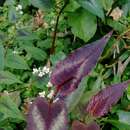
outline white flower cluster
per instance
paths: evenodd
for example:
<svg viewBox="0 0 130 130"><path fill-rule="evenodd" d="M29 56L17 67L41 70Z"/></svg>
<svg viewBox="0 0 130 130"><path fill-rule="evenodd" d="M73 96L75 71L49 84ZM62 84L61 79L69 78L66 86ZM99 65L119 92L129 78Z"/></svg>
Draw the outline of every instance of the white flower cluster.
<svg viewBox="0 0 130 130"><path fill-rule="evenodd" d="M23 13L22 8L23 10L22 5L18 4L16 7L16 11L20 12L18 13L22 15Z"/></svg>
<svg viewBox="0 0 130 130"><path fill-rule="evenodd" d="M33 73L34 75L38 75L38 77L42 77L47 74L51 75L49 74L51 74L50 68L46 66L42 67L44 68L39 67L37 70L37 68L33 68Z"/></svg>

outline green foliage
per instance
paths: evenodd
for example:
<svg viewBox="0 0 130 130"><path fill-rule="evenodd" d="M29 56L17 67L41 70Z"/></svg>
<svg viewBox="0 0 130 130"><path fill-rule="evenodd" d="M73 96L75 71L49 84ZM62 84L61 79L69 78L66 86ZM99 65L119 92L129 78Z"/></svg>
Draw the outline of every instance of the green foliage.
<svg viewBox="0 0 130 130"><path fill-rule="evenodd" d="M88 43L95 41L113 29L114 32L93 72L89 74L89 78L82 81L79 88L66 100L69 111L70 124L75 120L81 120L88 124L88 115L84 113L82 109L93 95L94 95L101 89L108 85L121 82L130 79L130 0L6 0L3 6L0 7L0 129L9 130L25 129L26 120L24 118L28 111L28 107L31 101L37 97L41 92L45 92L45 97L47 97L54 88L49 86L50 74L58 61L63 59L74 50ZM130 88L129 86L124 95L117 105L114 106L106 118L96 119L99 124L101 125L103 130L130 130L130 110L129 106L130 102ZM54 35L56 20L60 14L57 30L56 28L56 38L55 45L51 46L54 39ZM121 9L114 14L112 14L116 8ZM66 5L63 9L64 3ZM50 51L54 49L53 53ZM61 8L63 12L60 12ZM7 91L10 94L6 94Z"/></svg>
<svg viewBox="0 0 130 130"><path fill-rule="evenodd" d="M3 70L4 68L4 48L2 44L0 44L0 70Z"/></svg>
<svg viewBox="0 0 130 130"><path fill-rule="evenodd" d="M77 36L82 39L86 42L92 38L96 31L97 27L96 16L95 16L87 11L83 9L78 9L77 11L70 14L69 17L68 22L69 24L72 28L72 32Z"/></svg>
<svg viewBox="0 0 130 130"><path fill-rule="evenodd" d="M77 0L78 3L85 9L99 17L103 19L104 19L104 13L102 5L100 1L96 0Z"/></svg>

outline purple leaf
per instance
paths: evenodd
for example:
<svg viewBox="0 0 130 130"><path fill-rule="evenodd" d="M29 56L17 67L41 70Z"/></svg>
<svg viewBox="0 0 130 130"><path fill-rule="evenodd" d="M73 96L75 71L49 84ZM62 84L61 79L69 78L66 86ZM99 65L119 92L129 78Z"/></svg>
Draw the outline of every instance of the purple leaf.
<svg viewBox="0 0 130 130"><path fill-rule="evenodd" d="M67 116L65 107L63 102L60 101L59 103L58 101L55 103L48 103L44 98L38 97L31 106L29 111L27 125L27 130L67 130Z"/></svg>
<svg viewBox="0 0 130 130"><path fill-rule="evenodd" d="M99 125L95 122L91 122L93 123L87 125L83 123L82 123L79 121L74 121L72 125L72 130L100 130L100 129Z"/></svg>
<svg viewBox="0 0 130 130"><path fill-rule="evenodd" d="M52 84L56 86L58 91L59 91L59 95L62 97L66 96L71 92L76 89L83 78L85 76L89 74L90 72L95 66L99 58L100 57L105 46L112 34L112 32L110 32L99 40L96 41L90 44L85 45L85 46L78 49L73 52L66 58L58 63L53 71L51 75L51 80Z"/></svg>
<svg viewBox="0 0 130 130"><path fill-rule="evenodd" d="M130 80L124 82L123 83L117 84L112 85L107 87L94 96L92 98L87 106L86 111L91 115L96 117L100 117L103 116L108 113L108 112L112 106L113 105L115 105L121 97L122 96L124 91L127 87L130 82Z"/></svg>

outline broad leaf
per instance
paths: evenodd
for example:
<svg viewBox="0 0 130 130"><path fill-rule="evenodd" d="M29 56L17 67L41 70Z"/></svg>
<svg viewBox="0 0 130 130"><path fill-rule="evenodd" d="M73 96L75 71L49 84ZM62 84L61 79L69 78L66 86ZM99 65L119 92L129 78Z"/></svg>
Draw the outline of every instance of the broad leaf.
<svg viewBox="0 0 130 130"><path fill-rule="evenodd" d="M9 96L1 96L0 99L0 113L4 114L3 115L1 119L0 120L4 120L9 118L13 119L11 118L21 120L25 120L22 114L15 103L14 102Z"/></svg>
<svg viewBox="0 0 130 130"><path fill-rule="evenodd" d="M16 83L20 83L22 82L18 79L17 78L15 75L7 71L0 71L0 84L5 84L10 85Z"/></svg>
<svg viewBox="0 0 130 130"><path fill-rule="evenodd" d="M46 9L50 9L52 6L53 2L52 1L54 0L31 0L32 5L43 10Z"/></svg>
<svg viewBox="0 0 130 130"><path fill-rule="evenodd" d="M74 121L72 125L72 130L100 130L100 129L99 125L95 122L91 122L93 123L87 125L78 121Z"/></svg>
<svg viewBox="0 0 130 130"><path fill-rule="evenodd" d="M72 28L72 32L78 37L82 39L86 42L91 39L94 35L96 31L97 27L97 21L96 16L95 16L89 12L85 10L80 8L81 9L79 9L75 12L71 13L68 18L68 22Z"/></svg>
<svg viewBox="0 0 130 130"><path fill-rule="evenodd" d="M2 44L0 42L0 70L3 70L4 68L4 48Z"/></svg>
<svg viewBox="0 0 130 130"><path fill-rule="evenodd" d="M19 54L13 54L13 52L8 52L5 59L5 66L8 67L16 69L26 69L24 70L28 69L29 69L29 68L26 62L23 57L18 55Z"/></svg>
<svg viewBox="0 0 130 130"><path fill-rule="evenodd" d="M119 84L115 84L107 87L94 96L92 98L87 106L87 107L86 111L91 115L96 117L100 117L103 116L108 113L108 112L112 106L113 105L115 105L121 97L122 96L124 91L127 87L130 82L130 80L127 81Z"/></svg>
<svg viewBox="0 0 130 130"><path fill-rule="evenodd" d="M27 45L23 46L24 48L27 52L27 53L31 55L31 57L37 60L44 61L46 59L47 55L42 49L36 47L26 46Z"/></svg>
<svg viewBox="0 0 130 130"><path fill-rule="evenodd" d="M57 64L51 75L51 82L56 86L60 96L63 97L67 95L71 92L77 88L83 77L87 76L90 72L95 66L100 56L101 55L104 48L112 33L111 31L110 33L109 33L99 40L96 41L90 44L85 45L85 46L78 49L73 52L67 57L63 60L62 60L58 63Z"/></svg>
<svg viewBox="0 0 130 130"><path fill-rule="evenodd" d="M38 97L34 102L30 108L30 110L28 116L28 123L27 130L67 130L67 126L66 111L65 107L63 102L49 103L44 99L44 98Z"/></svg>
<svg viewBox="0 0 130 130"><path fill-rule="evenodd" d="M102 5L100 1L98 0L77 0L78 3L85 9L97 16L103 19L104 19L104 14Z"/></svg>

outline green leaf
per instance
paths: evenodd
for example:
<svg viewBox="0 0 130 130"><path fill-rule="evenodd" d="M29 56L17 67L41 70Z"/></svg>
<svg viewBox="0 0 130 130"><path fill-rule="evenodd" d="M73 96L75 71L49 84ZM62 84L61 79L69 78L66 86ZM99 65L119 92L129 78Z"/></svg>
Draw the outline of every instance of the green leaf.
<svg viewBox="0 0 130 130"><path fill-rule="evenodd" d="M70 112L76 107L80 100L87 86L87 84L88 78L84 78L81 82L78 88L79 89L77 89L69 95L66 99L66 105L68 109L69 113Z"/></svg>
<svg viewBox="0 0 130 130"><path fill-rule="evenodd" d="M53 0L31 0L32 5L43 10L48 9L50 9L51 8L53 4Z"/></svg>
<svg viewBox="0 0 130 130"><path fill-rule="evenodd" d="M13 52L8 52L5 59L5 66L16 69L26 69L24 70L28 69L29 69L29 68L26 62L23 57L16 54L13 54Z"/></svg>
<svg viewBox="0 0 130 130"><path fill-rule="evenodd" d="M108 25L114 29L116 31L120 32L121 33L127 29L126 25L122 23L117 21L113 21L112 19L107 19L107 25Z"/></svg>
<svg viewBox="0 0 130 130"><path fill-rule="evenodd" d="M105 122L112 124L114 126L120 130L130 130L130 125L128 125L119 121L113 120L106 120Z"/></svg>
<svg viewBox="0 0 130 130"><path fill-rule="evenodd" d="M96 31L97 27L97 23L96 16L93 15L87 11L83 9L79 9L75 12L70 14L68 20L69 23L72 28L72 32L78 37L82 39L86 42L91 39L94 35Z"/></svg>
<svg viewBox="0 0 130 130"><path fill-rule="evenodd" d="M16 83L20 83L22 82L18 79L17 78L15 75L7 71L0 71L0 84L4 84L9 85Z"/></svg>
<svg viewBox="0 0 130 130"><path fill-rule="evenodd" d="M121 110L117 112L117 113L119 117L119 121L126 124L130 125L130 112L122 111Z"/></svg>
<svg viewBox="0 0 130 130"><path fill-rule="evenodd" d="M130 84L127 89L127 97L129 101L130 99Z"/></svg>
<svg viewBox="0 0 130 130"><path fill-rule="evenodd" d="M50 56L50 59L53 66L55 66L56 65L58 61L65 59L66 56L65 53L64 53L61 51L55 54Z"/></svg>
<svg viewBox="0 0 130 130"><path fill-rule="evenodd" d="M65 11L73 12L81 6L74 0L70 0L70 1L66 8L65 7Z"/></svg>
<svg viewBox="0 0 130 130"><path fill-rule="evenodd" d="M109 10L110 10L114 2L114 0L101 0L102 5L104 9L108 11Z"/></svg>
<svg viewBox="0 0 130 130"><path fill-rule="evenodd" d="M17 19L16 14L16 10L14 6L10 6L9 8L8 17L10 23L15 23Z"/></svg>
<svg viewBox="0 0 130 130"><path fill-rule="evenodd" d="M2 44L0 42L0 70L3 70L4 68L4 48Z"/></svg>
<svg viewBox="0 0 130 130"><path fill-rule="evenodd" d="M33 58L40 61L44 61L46 59L47 55L42 49L36 47L26 46L25 44L24 48L27 52L28 53L33 57L31 58Z"/></svg>
<svg viewBox="0 0 130 130"><path fill-rule="evenodd" d="M25 120L23 116L17 106L12 99L8 96L6 95L4 95L0 97L0 113L4 114L3 115L1 120L6 120L4 119L10 118L20 120L22 121Z"/></svg>
<svg viewBox="0 0 130 130"><path fill-rule="evenodd" d="M78 3L85 9L97 16L103 19L104 19L104 13L102 5L100 1L98 0L77 0Z"/></svg>

